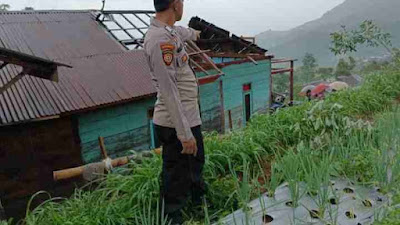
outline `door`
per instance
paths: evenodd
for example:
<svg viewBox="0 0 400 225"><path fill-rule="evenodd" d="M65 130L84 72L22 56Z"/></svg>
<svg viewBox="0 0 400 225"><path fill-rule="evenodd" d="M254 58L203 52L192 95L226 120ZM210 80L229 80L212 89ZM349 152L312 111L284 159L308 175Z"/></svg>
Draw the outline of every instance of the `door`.
<svg viewBox="0 0 400 225"><path fill-rule="evenodd" d="M252 113L252 93L251 84L244 84L243 87L243 124L245 127L248 121L249 123Z"/></svg>
<svg viewBox="0 0 400 225"><path fill-rule="evenodd" d="M250 119L251 115L251 95L252 94L248 93L246 95L245 93L245 98L244 102L245 106L245 120L247 123Z"/></svg>

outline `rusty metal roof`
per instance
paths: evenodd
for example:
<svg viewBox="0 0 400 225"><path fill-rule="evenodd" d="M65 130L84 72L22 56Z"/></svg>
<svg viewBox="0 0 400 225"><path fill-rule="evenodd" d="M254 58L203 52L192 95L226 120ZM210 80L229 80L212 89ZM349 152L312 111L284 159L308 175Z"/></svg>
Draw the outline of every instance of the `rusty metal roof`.
<svg viewBox="0 0 400 225"><path fill-rule="evenodd" d="M197 43L201 49L209 49L216 53L222 52L227 53L252 54L259 54L264 55L268 50L262 48L257 45L237 36L233 34L228 31L221 28L198 17L192 17L189 23L189 26L194 29L202 31L201 34L201 39L197 41Z"/></svg>
<svg viewBox="0 0 400 225"><path fill-rule="evenodd" d="M102 106L153 94L155 90L151 83L147 62L143 50L131 51L125 51L123 47L111 37L95 19L95 13L88 11L33 11L29 12L6 12L0 13L0 47L22 52L31 55L68 64L75 68L59 68L59 82L57 83L30 76L24 77L0 95L0 125L17 123L29 120L53 116ZM14 65L8 65L0 71L0 87L19 73L21 68Z"/></svg>
<svg viewBox="0 0 400 225"><path fill-rule="evenodd" d="M0 97L0 124L18 123L27 120L46 117L87 109L96 108L104 105L113 104L144 96L152 95L156 91L152 85L146 58L143 50L125 52L88 57L71 59L64 61L73 66L73 68L59 68L59 82L54 82L30 76L23 77L20 81L6 91ZM0 72L0 77L4 77L8 75L14 75L19 72L17 67L8 65L4 70Z"/></svg>

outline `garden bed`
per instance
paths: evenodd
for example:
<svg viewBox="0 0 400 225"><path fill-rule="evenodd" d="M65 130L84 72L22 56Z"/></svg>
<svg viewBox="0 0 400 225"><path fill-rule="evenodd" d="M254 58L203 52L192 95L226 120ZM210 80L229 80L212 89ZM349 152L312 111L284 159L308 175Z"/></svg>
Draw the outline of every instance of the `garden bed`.
<svg viewBox="0 0 400 225"><path fill-rule="evenodd" d="M239 210L223 219L217 224L236 225L259 224L281 225L294 224L314 224L318 225L333 224L340 224L344 225L357 224L361 225L372 224L376 215L388 204L389 198L381 193L375 188L368 188L361 186L352 184L351 182L344 180L332 180L329 188L329 193L326 197L326 209L322 216L317 203L320 196L307 194L307 185L302 182L301 187L302 196L299 200L299 206L294 209L288 184L284 184L277 189L274 197L271 197L266 194L248 204L249 211Z"/></svg>

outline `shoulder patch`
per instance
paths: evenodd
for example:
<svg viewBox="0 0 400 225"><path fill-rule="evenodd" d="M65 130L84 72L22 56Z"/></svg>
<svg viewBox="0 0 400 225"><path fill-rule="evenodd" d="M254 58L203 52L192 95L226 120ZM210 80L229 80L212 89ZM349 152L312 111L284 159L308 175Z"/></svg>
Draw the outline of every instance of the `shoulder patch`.
<svg viewBox="0 0 400 225"><path fill-rule="evenodd" d="M174 59L174 53L175 45L170 43L162 43L160 46L162 53L164 63L168 66L170 66L172 63Z"/></svg>

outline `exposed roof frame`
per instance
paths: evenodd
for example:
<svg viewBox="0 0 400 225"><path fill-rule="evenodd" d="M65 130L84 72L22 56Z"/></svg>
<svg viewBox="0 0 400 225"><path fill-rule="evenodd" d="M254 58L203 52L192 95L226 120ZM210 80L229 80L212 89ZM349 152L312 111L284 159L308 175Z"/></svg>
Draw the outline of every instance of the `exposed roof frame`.
<svg viewBox="0 0 400 225"><path fill-rule="evenodd" d="M155 13L155 11L147 11L135 10L131 11L127 10L116 10L114 11L102 11L97 15L96 20L101 23L110 34L121 44L127 49L138 49L143 48L145 34L150 24L150 19ZM120 38L121 34L128 38ZM135 32L135 34L132 33Z"/></svg>
<svg viewBox="0 0 400 225"><path fill-rule="evenodd" d="M97 16L96 20L100 22L111 35L122 45L128 50L131 49L139 49L143 48L145 34L150 25L150 20L155 13L154 11L128 11L120 10L118 11L103 11ZM202 71L208 76L222 76L223 72L219 69L206 53L211 50L202 50L192 41L186 43L186 48L190 56L190 60L192 67L197 71ZM115 32L122 32L130 38L127 39L121 39ZM118 28L111 28L106 23L111 23ZM137 36L132 35L131 31L136 31ZM212 74L208 71L211 70L216 71L216 73ZM137 18L134 20L131 18Z"/></svg>

